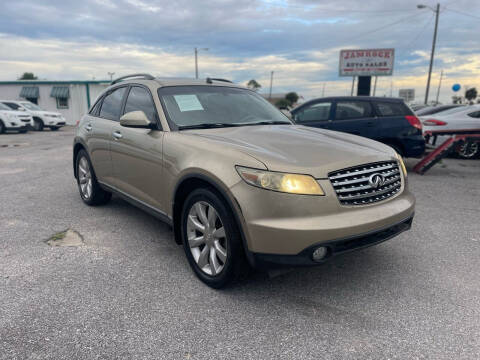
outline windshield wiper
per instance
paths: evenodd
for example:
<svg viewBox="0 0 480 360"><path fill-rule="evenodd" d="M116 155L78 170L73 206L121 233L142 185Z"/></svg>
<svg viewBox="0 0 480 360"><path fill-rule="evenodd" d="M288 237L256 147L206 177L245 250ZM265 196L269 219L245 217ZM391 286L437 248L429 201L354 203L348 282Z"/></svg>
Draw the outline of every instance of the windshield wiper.
<svg viewBox="0 0 480 360"><path fill-rule="evenodd" d="M271 120L273 121L269 121L265 121L254 122L242 124L246 126L259 125L292 125L292 123L285 121L277 121Z"/></svg>
<svg viewBox="0 0 480 360"><path fill-rule="evenodd" d="M184 125L178 126L178 130L197 129L204 129L214 128L231 127L240 126L243 124L225 123L202 123L200 124Z"/></svg>

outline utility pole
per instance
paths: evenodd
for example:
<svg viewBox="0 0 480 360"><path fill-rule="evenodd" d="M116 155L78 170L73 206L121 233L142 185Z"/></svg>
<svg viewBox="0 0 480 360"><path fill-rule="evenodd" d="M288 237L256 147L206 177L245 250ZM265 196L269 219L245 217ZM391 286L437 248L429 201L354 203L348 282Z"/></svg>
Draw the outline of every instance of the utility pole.
<svg viewBox="0 0 480 360"><path fill-rule="evenodd" d="M393 80L391 80L390 89L390 97L393 97Z"/></svg>
<svg viewBox="0 0 480 360"><path fill-rule="evenodd" d="M269 94L269 100L271 100L272 92L273 81L273 77L274 71L271 71L270 87Z"/></svg>
<svg viewBox="0 0 480 360"><path fill-rule="evenodd" d="M427 8L435 12L435 23L433 39L430 60L429 69L427 81L425 99L424 103L426 104L428 103L428 99L430 86L431 76L434 58L435 49L436 43L437 33L439 17L440 9L440 5L438 2L434 10L433 8L421 4L416 7L420 9Z"/></svg>
<svg viewBox="0 0 480 360"><path fill-rule="evenodd" d="M208 48L203 48L199 49L196 47L194 48L195 62L195 78L198 79L198 52L201 50L207 51L210 49Z"/></svg>
<svg viewBox="0 0 480 360"><path fill-rule="evenodd" d="M438 104L440 92L441 86L443 75L443 68L441 72L438 88L437 90L436 101L436 105Z"/></svg>
<svg viewBox="0 0 480 360"><path fill-rule="evenodd" d="M324 97L325 93L325 85L326 85L324 81L322 88L322 97Z"/></svg>
<svg viewBox="0 0 480 360"><path fill-rule="evenodd" d="M116 73L114 72L108 72L108 74L110 77L110 82L114 81L113 80L113 75Z"/></svg>
<svg viewBox="0 0 480 360"><path fill-rule="evenodd" d="M353 76L352 80L351 95L352 97L354 93L355 78L357 77Z"/></svg>

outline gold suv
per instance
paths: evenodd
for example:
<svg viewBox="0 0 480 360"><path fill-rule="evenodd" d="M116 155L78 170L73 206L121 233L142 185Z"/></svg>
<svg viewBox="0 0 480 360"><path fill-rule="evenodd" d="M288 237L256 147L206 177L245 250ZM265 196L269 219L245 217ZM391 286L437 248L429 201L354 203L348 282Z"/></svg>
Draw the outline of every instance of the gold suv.
<svg viewBox="0 0 480 360"><path fill-rule="evenodd" d="M249 267L262 268L286 265L315 265L341 253L379 243L409 229L413 219L415 199L407 187L407 174L402 160L392 148L375 141L353 135L291 124L284 115L255 92L221 79L192 80L182 79L159 79L146 74L137 74L115 80L99 97L89 112L80 121L74 142L73 153L74 172L82 200L89 205L99 205L109 201L113 193L169 223L173 228L176 243L182 244L187 258L195 274L208 285L217 289L247 271Z"/></svg>

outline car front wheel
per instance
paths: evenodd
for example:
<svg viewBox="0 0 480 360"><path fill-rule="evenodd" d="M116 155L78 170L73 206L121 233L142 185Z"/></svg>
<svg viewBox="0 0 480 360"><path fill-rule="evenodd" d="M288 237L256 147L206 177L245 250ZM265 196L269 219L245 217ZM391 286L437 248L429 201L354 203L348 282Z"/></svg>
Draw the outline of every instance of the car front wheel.
<svg viewBox="0 0 480 360"><path fill-rule="evenodd" d="M248 266L246 262L240 234L231 210L215 192L206 188L195 189L187 198L182 209L182 238L185 253L191 267L199 279L209 286L215 288L220 288L248 272Z"/></svg>
<svg viewBox="0 0 480 360"><path fill-rule="evenodd" d="M33 127L35 131L43 131L44 125L43 121L39 119L35 118L34 121L34 125Z"/></svg>
<svg viewBox="0 0 480 360"><path fill-rule="evenodd" d="M100 186L96 178L94 171L87 153L85 150L80 150L76 158L76 165L77 183L82 200L88 205L93 206L107 203L111 199L112 193L103 190Z"/></svg>

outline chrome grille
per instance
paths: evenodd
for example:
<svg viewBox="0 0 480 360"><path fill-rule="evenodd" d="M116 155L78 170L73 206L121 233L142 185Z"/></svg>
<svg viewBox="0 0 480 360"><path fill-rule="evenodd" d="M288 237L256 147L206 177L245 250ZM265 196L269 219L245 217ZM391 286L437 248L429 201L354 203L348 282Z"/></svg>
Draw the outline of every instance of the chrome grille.
<svg viewBox="0 0 480 360"><path fill-rule="evenodd" d="M342 205L364 205L388 199L400 191L401 187L401 174L397 161L387 161L367 164L340 170L328 174L331 183L336 193L339 200Z"/></svg>

